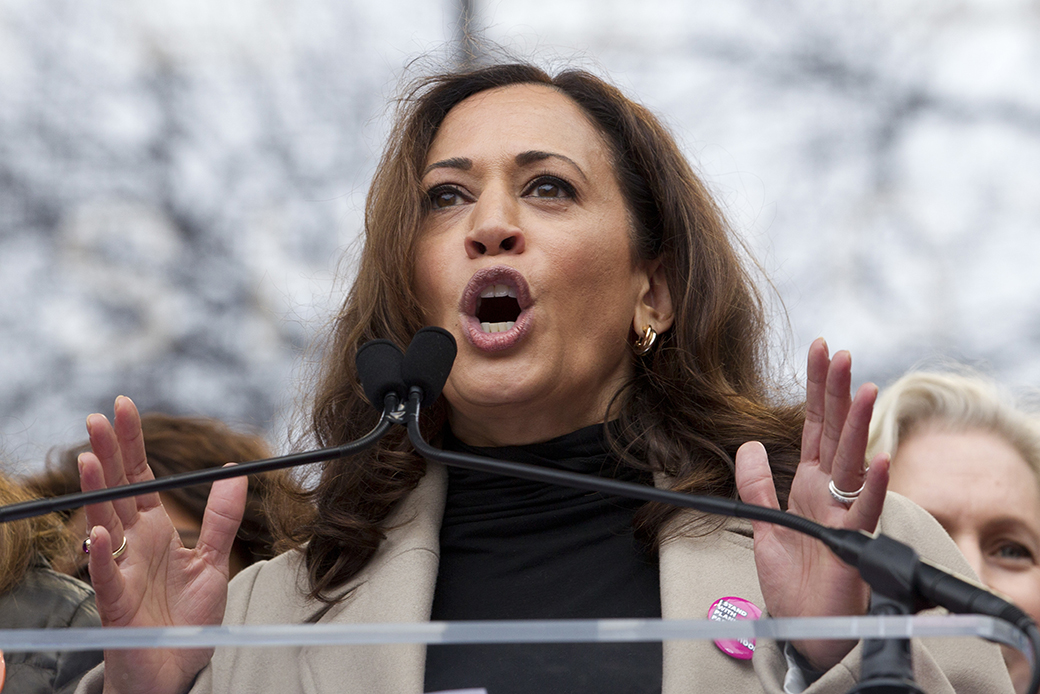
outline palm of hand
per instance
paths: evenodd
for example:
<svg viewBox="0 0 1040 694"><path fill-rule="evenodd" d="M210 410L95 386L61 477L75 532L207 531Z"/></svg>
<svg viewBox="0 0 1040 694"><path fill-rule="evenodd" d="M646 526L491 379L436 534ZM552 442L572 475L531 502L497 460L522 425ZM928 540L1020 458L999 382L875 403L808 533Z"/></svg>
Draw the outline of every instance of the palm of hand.
<svg viewBox="0 0 1040 694"><path fill-rule="evenodd" d="M226 568L222 571L205 560L198 550L184 548L161 506L140 513L133 524L125 528L129 543L157 548L150 556L129 556L120 568L124 585L116 601L99 607L104 626L146 627L220 624L226 600L228 578ZM156 683L180 683L169 691L182 691L212 657L213 649L184 649L166 650L151 649L136 651L106 651L107 671L129 673L131 677L121 676L120 688L129 685L128 691L148 691ZM134 682L133 673L141 673L140 681Z"/></svg>
<svg viewBox="0 0 1040 694"><path fill-rule="evenodd" d="M756 561L763 565L760 574L768 573L770 582L776 586L776 614L805 616L858 615L866 611L870 599L865 585L854 591L835 591L821 590L821 586L857 586L861 581L858 571L841 560L819 541L797 532L778 526L768 526L760 549L756 541ZM827 526L853 529L857 527L852 521L852 514L842 508L837 508L825 490L826 500L811 492L827 488L830 476L803 464L793 484L788 511Z"/></svg>
<svg viewBox="0 0 1040 694"><path fill-rule="evenodd" d="M220 624L227 596L228 558L245 506L247 481L240 477L213 483L196 548L184 548L156 492L86 507L91 532L90 572L103 625L125 627L158 627ZM92 450L80 456L81 486L86 491L154 479L147 463L139 416L133 403L122 397L116 400L114 425L98 414L87 418ZM212 655L212 649L148 650L112 650L105 653L105 691L152 694L184 692ZM128 547L118 559L111 550L125 538Z"/></svg>
<svg viewBox="0 0 1040 694"><path fill-rule="evenodd" d="M821 339L810 348L805 422L801 458L790 493L788 511L832 527L873 531L879 519L887 485L887 459L878 458L866 472L864 465L867 435L876 388L869 384L861 387L855 399L850 398L851 366L847 353L839 353L831 360ZM765 523L754 523L755 555L761 589L769 613L775 617L804 617L865 614L869 604L870 591L855 569L843 563L821 543L796 531ZM737 482L741 497L745 502L779 508L766 453L761 444L749 443L742 447L737 456ZM849 641L804 641L793 644L815 668L826 669L837 663L855 644ZM832 477L840 489L857 489L863 484L862 495L849 507L832 498L827 486Z"/></svg>

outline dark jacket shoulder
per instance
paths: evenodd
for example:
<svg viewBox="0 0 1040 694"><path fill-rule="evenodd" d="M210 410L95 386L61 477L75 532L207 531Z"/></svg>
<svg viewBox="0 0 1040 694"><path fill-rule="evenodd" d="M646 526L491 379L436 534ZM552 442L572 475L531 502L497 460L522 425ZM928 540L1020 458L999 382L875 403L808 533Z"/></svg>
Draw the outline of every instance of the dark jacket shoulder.
<svg viewBox="0 0 1040 694"><path fill-rule="evenodd" d="M97 610L93 589L86 583L57 572L42 562L31 567L21 582L0 597L0 627L15 629L63 628L72 627L96 627L101 625ZM47 692L72 692L82 675L102 660L102 651L42 651L36 652L5 653L7 672L4 694L32 694Z"/></svg>

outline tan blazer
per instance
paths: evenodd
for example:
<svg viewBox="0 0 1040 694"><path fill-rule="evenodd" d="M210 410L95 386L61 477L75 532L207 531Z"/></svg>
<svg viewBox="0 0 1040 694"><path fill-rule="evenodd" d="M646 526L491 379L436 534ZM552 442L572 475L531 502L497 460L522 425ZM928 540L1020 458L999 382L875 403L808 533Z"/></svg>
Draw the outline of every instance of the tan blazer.
<svg viewBox="0 0 1040 694"><path fill-rule="evenodd" d="M219 649L190 692L194 693L420 694L423 690L425 645L369 646ZM327 611L320 623L417 622L429 620L438 566L439 532L446 491L446 472L442 466L430 463L428 473L392 517L387 537L370 563L343 591L354 590L350 598ZM721 530L703 538L682 538L665 543L660 552L662 612L665 619L706 619L710 605L721 596L739 596L764 607L757 581L750 524L734 520ZM663 694L782 693L787 664L776 644L760 640L752 662L727 657L710 641L665 642L663 654ZM306 580L300 553L292 552L245 569L231 583L224 624L296 624L305 622L322 607L302 596ZM915 680L930 694L977 692L987 694L1014 691L997 646L972 639L962 638L914 644ZM920 554L965 575L972 572L942 528L921 509L898 495L890 494L882 519L882 530L898 539L911 540ZM810 693L844 694L857 681L859 646L806 691ZM101 692L101 668L91 671L78 692Z"/></svg>

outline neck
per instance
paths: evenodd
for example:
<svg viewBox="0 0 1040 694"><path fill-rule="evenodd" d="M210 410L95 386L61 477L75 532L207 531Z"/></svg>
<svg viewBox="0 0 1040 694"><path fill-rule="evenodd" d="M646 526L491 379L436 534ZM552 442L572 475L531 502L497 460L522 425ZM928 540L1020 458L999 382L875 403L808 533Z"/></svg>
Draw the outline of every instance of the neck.
<svg viewBox="0 0 1040 694"><path fill-rule="evenodd" d="M464 408L452 407L449 417L451 429L457 439L470 446L485 447L517 446L543 442L565 435L587 426L604 423L609 401L592 405L578 403L566 408L549 408L536 406L522 407L512 404L480 408L472 415Z"/></svg>

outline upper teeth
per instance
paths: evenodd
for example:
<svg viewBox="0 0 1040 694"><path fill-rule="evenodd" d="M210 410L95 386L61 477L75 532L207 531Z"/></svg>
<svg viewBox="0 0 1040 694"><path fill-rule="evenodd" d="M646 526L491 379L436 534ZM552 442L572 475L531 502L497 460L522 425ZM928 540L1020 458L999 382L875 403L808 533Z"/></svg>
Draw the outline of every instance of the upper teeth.
<svg viewBox="0 0 1040 694"><path fill-rule="evenodd" d="M507 285L499 284L489 286L482 290L480 294L480 298L507 297L505 296L516 298L517 296L516 290L514 287Z"/></svg>

